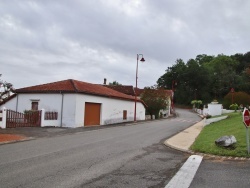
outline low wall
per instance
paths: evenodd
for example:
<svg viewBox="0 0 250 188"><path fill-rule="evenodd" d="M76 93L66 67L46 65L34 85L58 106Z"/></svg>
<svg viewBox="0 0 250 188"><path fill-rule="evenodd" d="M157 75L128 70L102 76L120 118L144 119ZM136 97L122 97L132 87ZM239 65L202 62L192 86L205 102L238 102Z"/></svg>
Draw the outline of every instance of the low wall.
<svg viewBox="0 0 250 188"><path fill-rule="evenodd" d="M221 109L221 114L219 113L221 115L222 114L226 114L234 112L234 110ZM204 108L202 113L204 116L209 115L215 116L212 114L210 114L208 108Z"/></svg>
<svg viewBox="0 0 250 188"><path fill-rule="evenodd" d="M60 127L61 123L60 119L59 119L57 115L57 119L53 120L46 120L45 115L45 111L46 113L45 109L40 110L42 111L41 120L41 127Z"/></svg>
<svg viewBox="0 0 250 188"><path fill-rule="evenodd" d="M222 114L225 114L234 112L234 110L230 110L222 109Z"/></svg>
<svg viewBox="0 0 250 188"><path fill-rule="evenodd" d="M44 120L41 125L41 127L51 127L49 126L54 127L60 127L60 120Z"/></svg>
<svg viewBox="0 0 250 188"><path fill-rule="evenodd" d="M219 121L227 118L229 116L223 116L221 117L213 118L205 119L204 124L204 126L208 125L214 122L218 122Z"/></svg>

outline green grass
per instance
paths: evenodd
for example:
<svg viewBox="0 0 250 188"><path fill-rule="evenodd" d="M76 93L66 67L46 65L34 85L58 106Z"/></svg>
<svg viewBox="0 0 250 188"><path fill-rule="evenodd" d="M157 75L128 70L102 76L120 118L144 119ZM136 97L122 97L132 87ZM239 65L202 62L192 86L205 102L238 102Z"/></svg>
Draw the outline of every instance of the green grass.
<svg viewBox="0 0 250 188"><path fill-rule="evenodd" d="M250 157L247 153L246 133L246 129L242 121L242 114L238 112L234 113L229 114L227 119L216 122L209 125L205 126L193 144L190 149L197 152L206 153L210 154L223 156L242 157ZM234 135L236 138L237 142L234 146L234 148L230 148L220 147L215 144L215 140L226 135Z"/></svg>

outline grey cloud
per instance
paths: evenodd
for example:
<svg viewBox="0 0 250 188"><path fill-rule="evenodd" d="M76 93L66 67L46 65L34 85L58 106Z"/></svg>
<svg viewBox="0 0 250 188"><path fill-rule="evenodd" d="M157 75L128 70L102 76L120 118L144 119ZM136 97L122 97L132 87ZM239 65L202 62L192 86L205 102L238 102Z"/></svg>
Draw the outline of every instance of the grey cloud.
<svg viewBox="0 0 250 188"><path fill-rule="evenodd" d="M130 1L116 0L97 1L89 0L82 1L78 0L71 1L63 0L59 1L43 0L23 0L0 1L0 68L3 79L9 80L18 87L71 78L94 83L102 83L104 76L111 82L115 80L126 85L135 85L136 54L141 53L145 56L146 62L139 66L139 77L138 82L140 87L153 85L166 69L174 63L177 58L187 60L201 54L216 55L222 53L230 55L236 53L246 53L249 49L250 40L248 36L250 31L248 20L250 16L250 2L246 0L235 1L217 0L186 1L182 0L170 1L161 0L157 1L145 0Z"/></svg>

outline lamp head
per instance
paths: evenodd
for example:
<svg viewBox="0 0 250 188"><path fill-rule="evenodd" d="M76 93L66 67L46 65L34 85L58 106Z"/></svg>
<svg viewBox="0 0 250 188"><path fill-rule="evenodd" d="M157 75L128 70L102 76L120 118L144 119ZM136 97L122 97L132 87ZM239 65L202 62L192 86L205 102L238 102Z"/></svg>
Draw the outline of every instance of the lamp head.
<svg viewBox="0 0 250 188"><path fill-rule="evenodd" d="M140 61L143 62L145 62L145 59L142 57Z"/></svg>

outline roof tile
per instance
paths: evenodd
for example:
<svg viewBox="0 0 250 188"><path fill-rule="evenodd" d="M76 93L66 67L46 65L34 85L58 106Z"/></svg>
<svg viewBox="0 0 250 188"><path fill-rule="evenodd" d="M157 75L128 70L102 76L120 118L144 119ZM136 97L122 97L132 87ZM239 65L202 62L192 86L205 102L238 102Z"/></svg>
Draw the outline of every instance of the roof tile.
<svg viewBox="0 0 250 188"><path fill-rule="evenodd" d="M17 89L14 91L17 93L82 93L107 97L116 98L127 100L134 100L134 97L117 91L99 84L93 84L76 80L71 79L67 79L69 80L66 80L50 83L39 85L33 86ZM141 102L145 105L144 102L138 99Z"/></svg>

